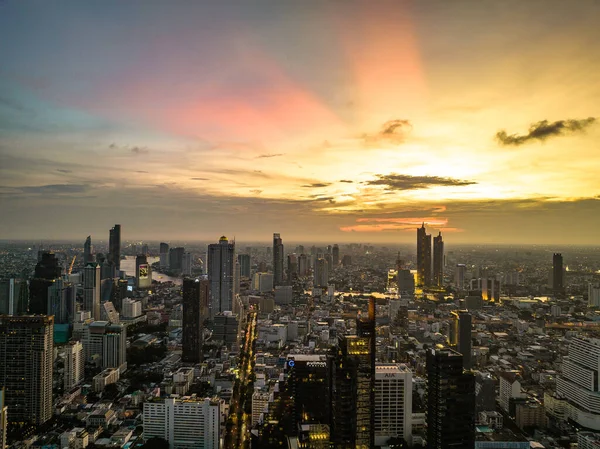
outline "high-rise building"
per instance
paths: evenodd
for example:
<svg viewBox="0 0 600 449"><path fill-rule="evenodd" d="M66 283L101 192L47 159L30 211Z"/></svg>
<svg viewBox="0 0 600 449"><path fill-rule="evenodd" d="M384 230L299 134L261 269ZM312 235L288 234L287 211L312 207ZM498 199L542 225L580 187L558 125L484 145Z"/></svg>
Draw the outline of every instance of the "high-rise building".
<svg viewBox="0 0 600 449"><path fill-rule="evenodd" d="M55 325L59 324L63 324L67 325L73 322L76 308L76 289L74 284L66 280L66 275L64 280L63 278L56 279L48 289L48 315L54 315L55 321Z"/></svg>
<svg viewBox="0 0 600 449"><path fill-rule="evenodd" d="M269 292L273 290L273 274L271 273L258 272L254 274L252 284L252 289L261 293Z"/></svg>
<svg viewBox="0 0 600 449"><path fill-rule="evenodd" d="M284 281L284 247L279 233L273 233L273 263L274 285L275 286L283 285Z"/></svg>
<svg viewBox="0 0 600 449"><path fill-rule="evenodd" d="M230 311L227 311L216 314L214 320L214 328L212 337L213 341L221 342L230 348L234 344L237 342L239 323L238 316Z"/></svg>
<svg viewBox="0 0 600 449"><path fill-rule="evenodd" d="M0 315L4 314L9 315L22 315L27 313L29 301L29 291L27 281L18 279L11 278L9 279L0 280Z"/></svg>
<svg viewBox="0 0 600 449"><path fill-rule="evenodd" d="M306 254L302 253L298 258L298 275L301 277L305 277L308 275L309 271L309 264L308 257Z"/></svg>
<svg viewBox="0 0 600 449"><path fill-rule="evenodd" d="M163 269L168 267L169 263L169 246L168 244L163 242L164 243L160 243L159 250L159 266Z"/></svg>
<svg viewBox="0 0 600 449"><path fill-rule="evenodd" d="M183 259L185 251L184 247L176 247L169 250L169 269L172 271L177 271L182 270L183 266Z"/></svg>
<svg viewBox="0 0 600 449"><path fill-rule="evenodd" d="M463 371L463 356L455 351L447 349L428 349L426 362L428 398L426 417L428 426L427 431L427 437L428 447L432 449L445 449L456 448L473 449L475 445L475 382L473 373Z"/></svg>
<svg viewBox="0 0 600 449"><path fill-rule="evenodd" d="M439 235L433 238L433 285L439 287L443 287L444 265L444 244L441 232L439 232Z"/></svg>
<svg viewBox="0 0 600 449"><path fill-rule="evenodd" d="M152 283L152 272L151 267L148 263L146 255L138 255L136 258L136 287L139 289L147 289L151 287Z"/></svg>
<svg viewBox="0 0 600 449"><path fill-rule="evenodd" d="M113 228L110 229L109 234L109 251L108 260L114 267L118 274L120 270L121 246L121 228L120 224L115 224Z"/></svg>
<svg viewBox="0 0 600 449"><path fill-rule="evenodd" d="M455 269L454 278L454 285L457 290L464 290L466 286L466 265L464 264L457 264Z"/></svg>
<svg viewBox="0 0 600 449"><path fill-rule="evenodd" d="M404 365L396 364L381 364L377 363L375 369L375 445L384 446L390 438L396 437L405 440L409 446L412 442L412 371Z"/></svg>
<svg viewBox="0 0 600 449"><path fill-rule="evenodd" d="M84 245L84 249L83 256L84 266L93 261L92 258L92 249L91 236L88 236L85 241Z"/></svg>
<svg viewBox="0 0 600 449"><path fill-rule="evenodd" d="M600 283L589 283L588 286L588 306L591 306L596 308L600 308Z"/></svg>
<svg viewBox="0 0 600 449"><path fill-rule="evenodd" d="M148 256L149 254L148 244L144 243L141 247L141 254Z"/></svg>
<svg viewBox="0 0 600 449"><path fill-rule="evenodd" d="M182 293L183 299L182 303L183 307L182 352L182 361L185 363L200 363L203 358L202 348L203 342L203 323L208 317L209 280L205 278L200 279L184 279Z"/></svg>
<svg viewBox="0 0 600 449"><path fill-rule="evenodd" d="M431 258L431 235L426 233L426 229L423 223L421 228L417 228L417 284L421 286L429 286L431 283L431 267L432 263Z"/></svg>
<svg viewBox="0 0 600 449"><path fill-rule="evenodd" d="M217 244L210 244L208 248L208 277L210 285L209 317L211 322L218 313L226 311L231 311L233 306L234 282L234 266L235 242L230 243L226 237L222 236Z"/></svg>
<svg viewBox="0 0 600 449"><path fill-rule="evenodd" d="M553 253L553 266L552 271L553 275L552 278L553 294L556 296L562 296L564 293L563 270L563 259L562 254L558 253Z"/></svg>
<svg viewBox="0 0 600 449"><path fill-rule="evenodd" d="M64 392L68 391L74 386L80 383L84 378L84 361L83 344L79 341L73 341L68 343L65 347L64 374Z"/></svg>
<svg viewBox="0 0 600 449"><path fill-rule="evenodd" d="M187 449L191 448L220 449L220 403L207 398L201 399L194 397L172 397L157 401L145 402L143 411L144 433L145 440L157 437L167 440L171 449Z"/></svg>
<svg viewBox="0 0 600 449"><path fill-rule="evenodd" d="M581 426L596 431L600 431L600 339L578 337L573 338L569 346L568 357L563 357L562 372L557 378L556 385L556 391L566 399L568 404L567 416Z"/></svg>
<svg viewBox="0 0 600 449"><path fill-rule="evenodd" d="M121 324L112 324L107 321L95 321L84 325L82 342L86 361L92 361L99 357L102 369L111 368L118 368L121 374L127 370L126 351L127 335L125 326Z"/></svg>
<svg viewBox="0 0 600 449"><path fill-rule="evenodd" d="M54 253L43 252L40 259L35 268L34 278L30 282L30 286L29 291L30 295L29 306L29 313L39 315L48 315L48 291L55 279L61 278L62 270L59 261Z"/></svg>
<svg viewBox="0 0 600 449"><path fill-rule="evenodd" d="M469 370L472 366L472 315L465 310L454 312L452 312L453 319L450 324L451 328L448 343L456 349L463 357L464 369Z"/></svg>
<svg viewBox="0 0 600 449"><path fill-rule="evenodd" d="M2 359L0 366L0 388L4 387L6 396L5 403L9 411L9 421L15 423L21 423L42 424L52 417L53 411L52 395L53 377L53 338L54 316L10 316L2 315L0 319L0 352Z"/></svg>
<svg viewBox="0 0 600 449"><path fill-rule="evenodd" d="M242 278L250 279L251 277L251 259L249 254L239 254L238 257L238 261L240 265L240 274Z"/></svg>
<svg viewBox="0 0 600 449"><path fill-rule="evenodd" d="M334 244L332 250L332 257L333 267L335 268L339 266L340 260L339 255L340 255L339 251L339 247L338 244Z"/></svg>
<svg viewBox="0 0 600 449"><path fill-rule="evenodd" d="M314 275L313 282L314 286L322 288L327 287L329 280L329 275L328 266L325 258L320 257L316 259L313 277Z"/></svg>
<svg viewBox="0 0 600 449"><path fill-rule="evenodd" d="M298 274L298 256L294 253L290 254L288 254L287 259L287 268L288 284L292 284L293 279L297 278Z"/></svg>
<svg viewBox="0 0 600 449"><path fill-rule="evenodd" d="M294 425L294 432L298 430L298 426L302 424L329 424L330 416L330 377L331 371L328 358L324 355L289 354L287 358L285 369L289 391L292 398L292 413ZM319 401L314 400L319 397Z"/></svg>
<svg viewBox="0 0 600 449"><path fill-rule="evenodd" d="M496 383L490 372L476 372L475 383L476 411L477 413L485 411L496 411Z"/></svg>
<svg viewBox="0 0 600 449"><path fill-rule="evenodd" d="M106 301L101 304L101 321L107 321L113 324L119 324L120 320L119 314L116 310L113 303L109 301Z"/></svg>
<svg viewBox="0 0 600 449"><path fill-rule="evenodd" d="M7 436L8 418L7 414L8 412L8 408L5 404L5 392L4 387L0 387L0 449L5 449L7 446Z"/></svg>
<svg viewBox="0 0 600 449"><path fill-rule="evenodd" d="M413 273L407 269L400 269L397 274L398 293L402 296L410 296L414 295L415 291L415 282Z"/></svg>
<svg viewBox="0 0 600 449"><path fill-rule="evenodd" d="M92 318L95 320L100 320L101 316L100 306L101 288L101 277L100 266L96 263L89 263L84 267L83 274L83 310L91 312Z"/></svg>
<svg viewBox="0 0 600 449"><path fill-rule="evenodd" d="M191 276L192 272L193 262L193 258L192 253L188 252L183 253L182 264L182 275L185 276Z"/></svg>

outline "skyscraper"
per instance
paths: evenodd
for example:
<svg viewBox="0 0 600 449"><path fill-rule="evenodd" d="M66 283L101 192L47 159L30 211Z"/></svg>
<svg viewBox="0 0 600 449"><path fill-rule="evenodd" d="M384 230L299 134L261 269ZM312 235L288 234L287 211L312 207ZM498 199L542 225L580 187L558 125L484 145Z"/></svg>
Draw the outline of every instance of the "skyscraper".
<svg viewBox="0 0 600 449"><path fill-rule="evenodd" d="M563 271L563 259L562 254L558 253L553 253L553 267L552 271L553 275L552 279L553 291L554 296L561 296L564 294Z"/></svg>
<svg viewBox="0 0 600 449"><path fill-rule="evenodd" d="M91 361L96 357L100 357L101 366L103 369L108 368L118 368L122 374L127 369L126 352L127 334L126 327L120 324L112 324L107 321L94 321L84 327L82 341L86 360Z"/></svg>
<svg viewBox="0 0 600 449"><path fill-rule="evenodd" d="M49 288L48 295L48 315L54 315L55 321L55 325L60 324L67 325L73 322L76 306L76 292L75 285L65 279L60 278L55 280Z"/></svg>
<svg viewBox="0 0 600 449"><path fill-rule="evenodd" d="M455 347L459 353L463 356L463 367L467 370L472 368L472 315L466 310L462 310L457 312L452 312L453 319L451 323L451 327L449 339L449 344Z"/></svg>
<svg viewBox="0 0 600 449"><path fill-rule="evenodd" d="M183 259L185 251L185 248L181 247L177 247L169 249L169 270L174 271L182 270L183 264Z"/></svg>
<svg viewBox="0 0 600 449"><path fill-rule="evenodd" d="M428 349L427 354L426 368L427 372L427 408L426 417L428 425L427 434L428 447L432 449L445 449L456 448L473 449L475 444L475 382L474 375L470 372L463 372L463 355L448 349Z"/></svg>
<svg viewBox="0 0 600 449"><path fill-rule="evenodd" d="M9 279L0 280L0 314L15 315L19 315L26 314L27 312L29 301L29 291L27 281L18 279L11 278Z"/></svg>
<svg viewBox="0 0 600 449"><path fill-rule="evenodd" d="M168 244L163 242L164 243L160 243L159 252L159 264L160 268L167 268L169 263L169 246Z"/></svg>
<svg viewBox="0 0 600 449"><path fill-rule="evenodd" d="M455 288L459 290L464 290L466 285L465 283L466 273L466 265L464 264L457 264L455 270L454 276L454 280Z"/></svg>
<svg viewBox="0 0 600 449"><path fill-rule="evenodd" d="M90 312L94 320L100 320L101 318L100 304L101 284L101 277L100 266L96 263L88 263L83 270L83 309Z"/></svg>
<svg viewBox="0 0 600 449"><path fill-rule="evenodd" d="M55 253L43 252L40 259L35 268L34 278L30 282L30 291L29 312L33 314L48 315L48 289L52 284L54 280L60 278L62 270Z"/></svg>
<svg viewBox="0 0 600 449"><path fill-rule="evenodd" d="M283 285L284 279L284 247L279 233L273 233L273 263L274 285L275 286Z"/></svg>
<svg viewBox="0 0 600 449"><path fill-rule="evenodd" d="M309 265L308 258L306 254L301 254L298 258L298 274L300 277L304 277L308 275L309 269Z"/></svg>
<svg viewBox="0 0 600 449"><path fill-rule="evenodd" d="M208 316L209 281L205 278L200 279L184 279L182 295L183 313L182 360L185 363L198 363L202 361L203 329L203 322Z"/></svg>
<svg viewBox="0 0 600 449"><path fill-rule="evenodd" d="M109 254L108 258L109 262L113 265L118 274L120 268L121 246L121 228L120 224L115 224L113 228L110 229L109 234Z"/></svg>
<svg viewBox="0 0 600 449"><path fill-rule="evenodd" d="M79 341L70 341L65 347L64 378L64 388L65 392L82 381L84 378L84 361L83 344Z"/></svg>
<svg viewBox="0 0 600 449"><path fill-rule="evenodd" d="M185 276L191 276L193 264L193 258L192 253L188 252L183 253L182 262L182 275Z"/></svg>
<svg viewBox="0 0 600 449"><path fill-rule="evenodd" d="M334 244L333 247L332 252L332 256L333 266L334 268L338 266L340 262L339 254L340 256L339 248L338 244Z"/></svg>
<svg viewBox="0 0 600 449"><path fill-rule="evenodd" d="M91 236L88 236L84 244L84 252L83 257L84 265L86 265L90 262L92 262L92 249Z"/></svg>
<svg viewBox="0 0 600 449"><path fill-rule="evenodd" d="M8 419L7 412L8 408L5 404L5 392L4 387L0 387L0 449L5 449L7 444L7 435Z"/></svg>
<svg viewBox="0 0 600 449"><path fill-rule="evenodd" d="M233 286L235 243L230 243L226 237L222 236L217 244L210 244L208 248L208 278L210 285L209 318L212 321L217 313L227 311L231 311L233 306Z"/></svg>
<svg viewBox="0 0 600 449"><path fill-rule="evenodd" d="M323 288L328 286L329 280L329 276L328 267L325 259L321 257L316 259L314 270L313 279L313 286Z"/></svg>
<svg viewBox="0 0 600 449"><path fill-rule="evenodd" d="M439 231L439 235L433 238L433 284L438 287L443 287L444 262L444 244L441 233Z"/></svg>
<svg viewBox="0 0 600 449"><path fill-rule="evenodd" d="M0 364L0 388L5 387L5 403L8 407L10 422L23 423L42 424L51 418L53 412L52 395L53 371L53 338L54 316L11 316L1 315L0 320L0 352L3 358Z"/></svg>
<svg viewBox="0 0 600 449"><path fill-rule="evenodd" d="M250 279L251 277L251 259L249 254L239 254L238 257L238 261L240 264L240 274L242 278Z"/></svg>
<svg viewBox="0 0 600 449"><path fill-rule="evenodd" d="M417 233L417 284L421 286L429 286L431 283L431 235L426 233L426 229L423 223L421 228L418 228Z"/></svg>
<svg viewBox="0 0 600 449"><path fill-rule="evenodd" d="M412 371L404 365L396 364L378 364L375 369L375 445L384 446L390 438L397 437L405 440L410 446L412 431Z"/></svg>

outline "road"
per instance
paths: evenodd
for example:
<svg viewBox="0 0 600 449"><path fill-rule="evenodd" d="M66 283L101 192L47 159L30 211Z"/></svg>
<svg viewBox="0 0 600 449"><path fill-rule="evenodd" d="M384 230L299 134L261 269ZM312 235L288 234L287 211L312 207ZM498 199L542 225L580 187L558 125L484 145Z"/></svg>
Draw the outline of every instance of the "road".
<svg viewBox="0 0 600 449"><path fill-rule="evenodd" d="M247 394L249 388L253 383L252 375L254 356L254 342L256 338L256 313L251 311L249 320L247 320L244 343L240 350L238 369L238 380L235 384L233 393L230 405L229 418L232 422L232 429L225 434L225 449L244 448L249 447L249 430L251 426L251 414L245 413L244 410L251 399L251 395Z"/></svg>

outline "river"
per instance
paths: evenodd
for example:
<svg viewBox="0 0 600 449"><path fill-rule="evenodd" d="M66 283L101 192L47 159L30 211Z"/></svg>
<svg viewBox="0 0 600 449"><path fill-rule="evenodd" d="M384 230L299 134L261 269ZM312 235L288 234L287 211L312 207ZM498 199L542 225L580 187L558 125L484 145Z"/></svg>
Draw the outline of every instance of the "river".
<svg viewBox="0 0 600 449"><path fill-rule="evenodd" d="M126 256L126 258L121 260L121 270L125 271L126 275L131 276L135 276L135 264L136 256ZM182 279L165 275L157 272L152 272L152 279L161 282L172 282L178 285L182 285ZM147 257L148 264L150 265L160 260L158 257Z"/></svg>

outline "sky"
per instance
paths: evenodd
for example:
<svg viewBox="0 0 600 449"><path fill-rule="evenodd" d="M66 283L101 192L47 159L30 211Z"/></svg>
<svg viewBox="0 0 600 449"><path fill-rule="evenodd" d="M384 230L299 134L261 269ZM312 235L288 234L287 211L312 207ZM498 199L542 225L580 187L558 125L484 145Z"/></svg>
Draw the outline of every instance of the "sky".
<svg viewBox="0 0 600 449"><path fill-rule="evenodd" d="M600 36L598 0L527 0L425 0L421 1L351 0L246 0L198 1L116 0L90 1L0 0L0 239L84 239L89 234L103 240L114 223L123 225L123 239L217 240L221 234L235 235L238 240L269 240L273 231L292 241L369 242L412 242L421 223L450 243L487 243L600 244Z"/></svg>

